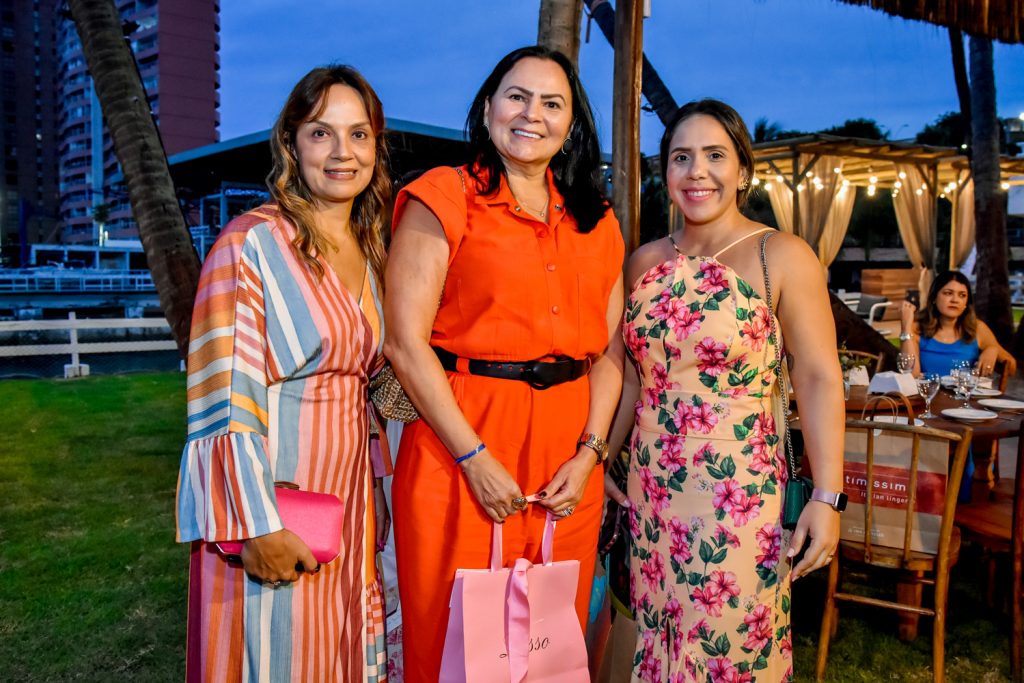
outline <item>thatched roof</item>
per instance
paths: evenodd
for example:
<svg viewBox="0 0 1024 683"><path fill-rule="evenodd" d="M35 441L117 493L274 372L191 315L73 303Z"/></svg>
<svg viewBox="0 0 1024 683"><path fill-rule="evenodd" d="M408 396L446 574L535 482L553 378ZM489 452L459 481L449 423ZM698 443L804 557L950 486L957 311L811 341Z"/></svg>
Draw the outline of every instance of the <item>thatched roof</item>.
<svg viewBox="0 0 1024 683"><path fill-rule="evenodd" d="M1005 43L1024 43L1024 1L1020 0L839 0L847 4L869 6L894 16L923 21L947 27L954 27L970 34L983 36Z"/></svg>
<svg viewBox="0 0 1024 683"><path fill-rule="evenodd" d="M796 162L801 153L817 156L841 157L843 161L842 177L854 186L875 185L880 188L900 187L897 183L900 179L896 164L911 164L932 170L940 188L970 172L969 160L958 149L922 145L914 143L858 139L819 134L755 144L755 174L759 180L770 181L780 175L792 182ZM1012 185L1024 185L1024 158L1002 156L1000 160L1002 182ZM832 169L815 167L815 173L830 173Z"/></svg>

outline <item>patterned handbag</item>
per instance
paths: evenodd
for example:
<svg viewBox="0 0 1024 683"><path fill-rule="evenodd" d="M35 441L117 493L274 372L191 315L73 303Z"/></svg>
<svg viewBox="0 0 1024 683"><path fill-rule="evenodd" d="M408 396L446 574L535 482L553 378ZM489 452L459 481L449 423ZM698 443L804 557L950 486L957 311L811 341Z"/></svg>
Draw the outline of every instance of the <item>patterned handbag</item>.
<svg viewBox="0 0 1024 683"><path fill-rule="evenodd" d="M415 421L420 417L416 409L410 401L390 364L386 364L369 382L369 397L377 409L380 415L388 419L407 423Z"/></svg>

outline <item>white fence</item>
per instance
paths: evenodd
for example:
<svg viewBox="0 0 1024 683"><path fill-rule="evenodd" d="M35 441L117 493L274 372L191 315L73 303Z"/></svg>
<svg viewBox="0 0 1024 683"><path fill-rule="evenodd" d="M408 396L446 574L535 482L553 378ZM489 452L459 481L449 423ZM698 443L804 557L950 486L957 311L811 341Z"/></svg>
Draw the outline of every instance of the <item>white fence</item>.
<svg viewBox="0 0 1024 683"><path fill-rule="evenodd" d="M61 293L104 292L150 292L156 291L149 270L110 271L93 269L85 270L44 268L36 270L25 269L0 271L0 292Z"/></svg>
<svg viewBox="0 0 1024 683"><path fill-rule="evenodd" d="M80 363L81 354L98 354L177 350L177 345L173 339L158 340L79 342L77 333L82 330L146 329L163 329L170 333L169 322L161 318L101 319L77 319L75 312L70 312L67 320L0 321L0 333L25 332L41 332L65 330L68 334L68 343L16 344L0 345L0 358L64 355L69 356L69 362L64 367L64 377L73 377L89 375L89 366Z"/></svg>

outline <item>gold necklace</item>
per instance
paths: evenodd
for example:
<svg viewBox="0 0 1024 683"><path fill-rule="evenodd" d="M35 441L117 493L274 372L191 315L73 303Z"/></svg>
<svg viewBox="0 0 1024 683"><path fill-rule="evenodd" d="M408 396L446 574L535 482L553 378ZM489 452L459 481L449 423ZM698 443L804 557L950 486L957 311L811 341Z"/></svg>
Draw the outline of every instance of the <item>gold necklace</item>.
<svg viewBox="0 0 1024 683"><path fill-rule="evenodd" d="M550 203L550 193L549 193L543 209L539 210L539 211L532 208L518 198L514 192L512 192L513 196L520 205L525 208L528 212L537 216L542 219L546 220L547 214L547 208Z"/></svg>

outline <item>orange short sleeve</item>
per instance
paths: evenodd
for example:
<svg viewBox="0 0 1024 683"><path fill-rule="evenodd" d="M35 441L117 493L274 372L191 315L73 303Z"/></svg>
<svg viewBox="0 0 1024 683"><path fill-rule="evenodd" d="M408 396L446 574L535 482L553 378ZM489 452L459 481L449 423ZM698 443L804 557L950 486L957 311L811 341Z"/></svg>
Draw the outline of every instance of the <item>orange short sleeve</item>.
<svg viewBox="0 0 1024 683"><path fill-rule="evenodd" d="M438 167L428 171L405 187L398 194L394 208L393 230L397 230L409 200L414 199L425 205L439 221L445 233L449 247L449 266L454 258L465 234L467 219L467 204L463 181L456 169L449 167Z"/></svg>

